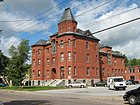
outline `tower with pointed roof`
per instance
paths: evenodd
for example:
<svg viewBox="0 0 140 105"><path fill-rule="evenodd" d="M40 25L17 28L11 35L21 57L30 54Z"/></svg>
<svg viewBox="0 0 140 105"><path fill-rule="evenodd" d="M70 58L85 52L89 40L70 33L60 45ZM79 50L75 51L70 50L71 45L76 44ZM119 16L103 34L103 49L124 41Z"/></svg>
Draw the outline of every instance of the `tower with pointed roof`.
<svg viewBox="0 0 140 105"><path fill-rule="evenodd" d="M77 28L77 22L74 17L72 13L70 8L66 8L58 24L58 34L64 33L67 32L76 32Z"/></svg>

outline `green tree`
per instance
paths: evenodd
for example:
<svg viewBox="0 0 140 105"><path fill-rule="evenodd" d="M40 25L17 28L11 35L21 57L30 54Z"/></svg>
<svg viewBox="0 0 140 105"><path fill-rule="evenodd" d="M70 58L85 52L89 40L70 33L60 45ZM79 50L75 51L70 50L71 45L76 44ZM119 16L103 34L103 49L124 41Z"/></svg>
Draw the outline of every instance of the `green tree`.
<svg viewBox="0 0 140 105"><path fill-rule="evenodd" d="M0 75L4 75L5 70L8 63L8 57L4 56L2 52L1 51L0 49Z"/></svg>
<svg viewBox="0 0 140 105"><path fill-rule="evenodd" d="M10 53L11 57L9 61L9 64L7 68L7 76L9 80L12 80L13 85L21 85L22 82L25 76L28 69L28 67L26 65L26 61L29 60L29 52L30 48L29 45L28 40L22 40L18 47L17 48L13 46L11 46L9 50L9 55Z"/></svg>

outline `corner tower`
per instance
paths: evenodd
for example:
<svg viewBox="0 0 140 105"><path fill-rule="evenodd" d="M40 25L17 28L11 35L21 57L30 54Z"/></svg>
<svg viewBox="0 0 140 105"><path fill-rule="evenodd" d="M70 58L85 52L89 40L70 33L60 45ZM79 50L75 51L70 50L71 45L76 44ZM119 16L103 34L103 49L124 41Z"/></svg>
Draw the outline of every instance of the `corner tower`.
<svg viewBox="0 0 140 105"><path fill-rule="evenodd" d="M61 34L67 32L76 32L77 30L77 22L74 17L70 9L71 8L66 8L58 24L58 34Z"/></svg>

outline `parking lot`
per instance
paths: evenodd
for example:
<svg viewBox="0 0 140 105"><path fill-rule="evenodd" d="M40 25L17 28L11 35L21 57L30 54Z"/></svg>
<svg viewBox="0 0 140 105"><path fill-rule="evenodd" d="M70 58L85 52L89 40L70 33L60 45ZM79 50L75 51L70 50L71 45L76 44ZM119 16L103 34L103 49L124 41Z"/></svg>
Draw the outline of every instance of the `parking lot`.
<svg viewBox="0 0 140 105"><path fill-rule="evenodd" d="M80 88L69 88L71 89L67 88L69 89L57 90L52 90L38 91L38 93L46 94L44 93L53 94L76 94L74 95L79 94L83 95L81 94L96 96L122 96L126 91L139 87L140 85L139 84L137 85L128 85L126 90L109 90L108 87L94 87Z"/></svg>

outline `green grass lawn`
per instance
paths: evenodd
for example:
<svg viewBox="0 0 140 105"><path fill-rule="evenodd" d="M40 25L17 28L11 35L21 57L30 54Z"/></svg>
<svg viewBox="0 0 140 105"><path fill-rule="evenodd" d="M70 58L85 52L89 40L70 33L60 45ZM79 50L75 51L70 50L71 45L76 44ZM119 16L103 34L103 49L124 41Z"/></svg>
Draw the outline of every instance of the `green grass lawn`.
<svg viewBox="0 0 140 105"><path fill-rule="evenodd" d="M59 89L63 89L66 87L60 86L55 87L51 86L26 86L20 87L22 86L18 87L20 86L13 86L11 87L7 86L5 87L0 87L0 89L9 90L13 90L26 91L35 91L46 90Z"/></svg>

